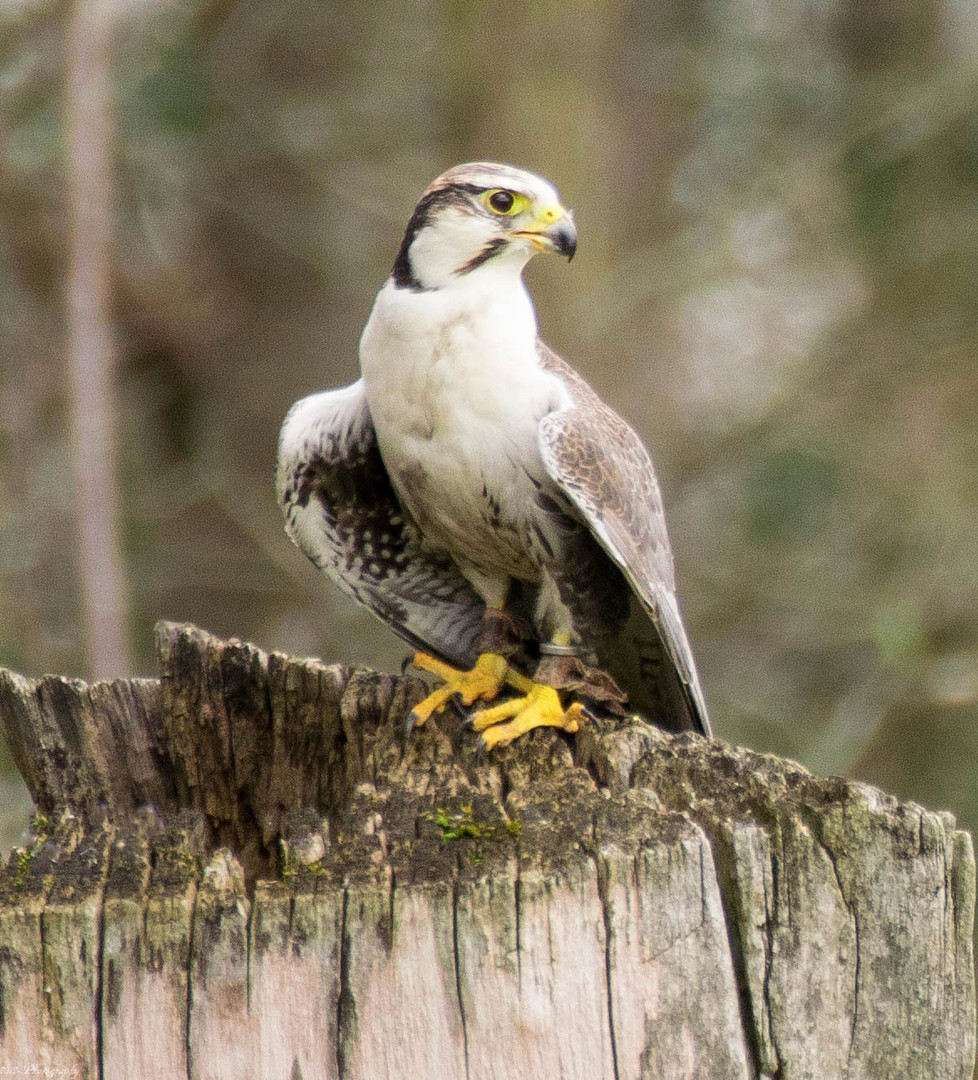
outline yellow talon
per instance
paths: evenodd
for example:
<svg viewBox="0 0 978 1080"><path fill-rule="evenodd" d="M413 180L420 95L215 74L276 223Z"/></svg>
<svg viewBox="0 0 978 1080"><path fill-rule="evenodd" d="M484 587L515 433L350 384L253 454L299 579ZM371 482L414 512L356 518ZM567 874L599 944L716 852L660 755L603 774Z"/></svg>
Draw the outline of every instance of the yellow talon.
<svg viewBox="0 0 978 1080"><path fill-rule="evenodd" d="M576 732L587 716L583 706L575 701L565 710L555 689L548 685L532 683L528 692L523 696L482 711L474 718L473 728L481 733L487 748L507 745L522 734L538 727L551 726L570 732Z"/></svg>
<svg viewBox="0 0 978 1080"><path fill-rule="evenodd" d="M481 653L471 671L459 670L427 654L419 653L412 659L413 666L432 673L444 680L444 685L433 691L413 709L409 719L409 727L422 726L433 713L441 712L454 695L459 695L463 704L469 706L478 700L493 700L508 680L508 665L505 657L492 653Z"/></svg>

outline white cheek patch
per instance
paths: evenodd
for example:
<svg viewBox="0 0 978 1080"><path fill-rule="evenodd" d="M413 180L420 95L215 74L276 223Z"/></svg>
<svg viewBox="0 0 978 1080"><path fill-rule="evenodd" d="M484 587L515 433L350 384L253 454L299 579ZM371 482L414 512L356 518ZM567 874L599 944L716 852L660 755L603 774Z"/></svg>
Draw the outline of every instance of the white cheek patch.
<svg viewBox="0 0 978 1080"><path fill-rule="evenodd" d="M411 243L410 256L412 269L423 286L430 288L447 284L452 280L457 269L478 255L488 243L499 239L501 234L497 223L481 214L455 210L446 210L435 215L416 235Z"/></svg>

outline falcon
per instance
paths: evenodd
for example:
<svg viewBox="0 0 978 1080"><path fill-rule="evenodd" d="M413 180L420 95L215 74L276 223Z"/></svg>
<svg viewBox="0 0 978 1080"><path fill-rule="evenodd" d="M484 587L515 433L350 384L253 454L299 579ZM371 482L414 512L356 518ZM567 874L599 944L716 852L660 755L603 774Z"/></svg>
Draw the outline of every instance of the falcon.
<svg viewBox="0 0 978 1080"><path fill-rule="evenodd" d="M575 732L585 719L638 711L667 730L711 734L706 706L680 611L660 489L648 454L636 433L573 370L542 342L522 269L537 251L573 257L577 244L576 224L549 181L513 166L478 162L451 168L424 191L409 221L389 277L379 292L359 344L361 378L349 386L313 394L292 406L280 434L276 487L290 537L316 565L414 648L413 665L436 676L440 683L412 712L407 726L421 725L452 702L483 706L469 716L490 749L542 725Z"/></svg>

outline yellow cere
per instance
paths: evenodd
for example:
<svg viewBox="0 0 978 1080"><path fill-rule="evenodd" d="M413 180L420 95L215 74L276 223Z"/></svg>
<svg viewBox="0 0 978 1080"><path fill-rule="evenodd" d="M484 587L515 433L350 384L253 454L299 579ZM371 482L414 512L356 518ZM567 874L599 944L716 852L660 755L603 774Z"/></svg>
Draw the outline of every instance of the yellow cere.
<svg viewBox="0 0 978 1080"><path fill-rule="evenodd" d="M565 216L566 212L564 208L558 204L551 204L541 209L537 216L536 220L546 225L549 225Z"/></svg>

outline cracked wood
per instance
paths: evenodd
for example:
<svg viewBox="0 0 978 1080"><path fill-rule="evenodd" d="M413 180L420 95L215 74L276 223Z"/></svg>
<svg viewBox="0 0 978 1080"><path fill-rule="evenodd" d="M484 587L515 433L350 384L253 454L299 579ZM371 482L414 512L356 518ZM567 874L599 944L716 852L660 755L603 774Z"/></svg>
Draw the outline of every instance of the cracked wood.
<svg viewBox="0 0 978 1080"><path fill-rule="evenodd" d="M420 681L289 658L184 626L160 624L161 679L98 684L0 674L0 721L41 814L32 847L14 854L0 877L0 1061L79 1070L82 1076L353 1078L548 1078L797 1078L971 1080L974 1058L974 861L970 839L951 819L853 782L815 779L797 765L693 736L669 737L637 720L586 729L574 738L543 730L483 760L471 735L445 716L405 741L402 718L424 692Z"/></svg>

